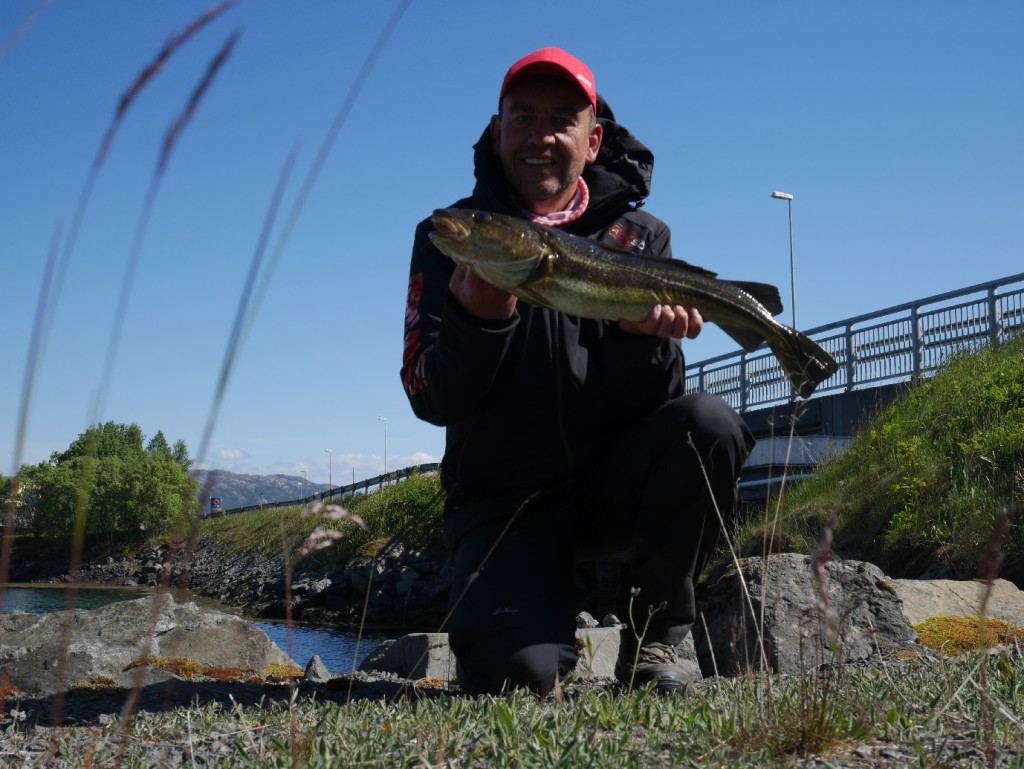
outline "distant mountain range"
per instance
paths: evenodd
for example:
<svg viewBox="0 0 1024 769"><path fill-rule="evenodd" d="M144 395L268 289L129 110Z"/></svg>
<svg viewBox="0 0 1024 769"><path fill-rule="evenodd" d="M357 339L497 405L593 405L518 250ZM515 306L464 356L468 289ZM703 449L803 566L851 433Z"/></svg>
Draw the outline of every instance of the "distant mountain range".
<svg viewBox="0 0 1024 769"><path fill-rule="evenodd" d="M193 473L200 485L200 489L205 488L208 474L215 475L209 496L220 497L222 510L228 510L239 507L302 499L328 489L328 485L309 482L301 477L280 474L270 475L245 475L221 470L211 471L198 470ZM209 497L201 500L203 512L208 512L210 502Z"/></svg>

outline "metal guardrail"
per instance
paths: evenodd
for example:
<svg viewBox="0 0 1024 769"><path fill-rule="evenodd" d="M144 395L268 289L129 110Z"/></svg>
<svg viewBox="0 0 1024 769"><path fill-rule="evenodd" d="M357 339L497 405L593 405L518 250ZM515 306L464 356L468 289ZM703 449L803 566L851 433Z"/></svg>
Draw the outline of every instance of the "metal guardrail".
<svg viewBox="0 0 1024 769"><path fill-rule="evenodd" d="M976 285L804 331L839 362L839 371L820 384L812 397L872 387L931 375L955 352L975 350L1024 330L1024 272L1001 279ZM740 412L791 401L793 392L778 362L765 344L753 352L735 351L686 366L686 389L719 395Z"/></svg>
<svg viewBox="0 0 1024 769"><path fill-rule="evenodd" d="M391 472L346 485L329 489L307 497L289 501L280 501L246 506L224 510L221 515L232 515L256 510L303 506L317 502L325 502L336 498L345 499L361 491L365 494L411 477L437 471L440 463L427 463Z"/></svg>

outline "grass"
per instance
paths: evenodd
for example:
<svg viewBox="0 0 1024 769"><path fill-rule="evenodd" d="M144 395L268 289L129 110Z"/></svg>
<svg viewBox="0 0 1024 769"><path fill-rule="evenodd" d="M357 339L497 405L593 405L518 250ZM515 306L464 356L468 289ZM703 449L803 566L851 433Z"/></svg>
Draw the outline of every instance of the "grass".
<svg viewBox="0 0 1024 769"><path fill-rule="evenodd" d="M1001 511L1012 511L1024 502L1024 333L1002 344L953 358L936 376L908 387L907 393L869 423L846 453L820 466L814 478L788 489L780 500L774 500L766 518L778 518L774 539L785 550L813 553L822 531L834 521L833 550L840 556L869 560L893 576L917 576L931 565L958 579L974 577ZM1003 577L1020 580L1024 575L1024 528L1011 520L1001 549L1015 556L1003 566ZM735 536L740 555L760 555L771 525L760 519L746 521Z"/></svg>
<svg viewBox="0 0 1024 769"><path fill-rule="evenodd" d="M433 697L411 701L320 702L308 695L250 705L199 704L165 713L139 712L131 722L120 754L122 734L116 721L103 729L63 729L56 737L66 766L160 766L160 756L202 755L202 765L240 767L400 767L409 766L546 767L701 766L739 767L794 766L810 760L898 753L906 766L996 765L1024 766L1024 731L1018 714L1024 712L1024 659L1019 652L919 660L879 670L826 670L809 678L810 688L802 678L774 679L762 675L697 684L690 696L656 696L646 689L627 694L605 689L569 689L561 703L518 692L499 698ZM837 695L824 698L814 694L831 686ZM980 687L982 668L987 684Z"/></svg>
<svg viewBox="0 0 1024 769"><path fill-rule="evenodd" d="M366 522L366 531L346 520L328 521L316 513L303 518L304 509L300 507L257 510L238 515L202 521L200 537L214 539L229 551L261 553L274 556L287 552L297 561L300 554L298 549L317 527L333 529L343 535L332 546L306 557L319 562L344 562L357 554L372 556L380 543L398 535L408 547L441 557L444 550L441 520L442 494L438 477L434 475L414 477L369 495L357 495L344 503L345 510Z"/></svg>

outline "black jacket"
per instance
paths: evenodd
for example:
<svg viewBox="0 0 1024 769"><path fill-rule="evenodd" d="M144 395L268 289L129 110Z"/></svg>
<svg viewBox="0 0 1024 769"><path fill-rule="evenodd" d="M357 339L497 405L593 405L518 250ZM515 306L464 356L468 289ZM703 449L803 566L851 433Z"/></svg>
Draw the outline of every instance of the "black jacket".
<svg viewBox="0 0 1024 769"><path fill-rule="evenodd" d="M487 321L468 314L447 289L454 263L434 247L427 236L433 227L428 217L417 226L411 263L401 378L416 416L447 429L441 480L448 494L446 517L449 536L454 539L476 523L513 512L529 495L562 488L590 463L627 423L683 393L685 365L679 343L622 332L615 322L582 319L519 302L511 320ZM564 230L649 256L671 257L668 225L638 208L649 190L654 156L614 120L611 110L600 99L598 115L604 132L598 159L583 172L591 194L587 211ZM452 206L521 215L507 187L499 159L493 152L488 129L474 147L476 184L473 193Z"/></svg>

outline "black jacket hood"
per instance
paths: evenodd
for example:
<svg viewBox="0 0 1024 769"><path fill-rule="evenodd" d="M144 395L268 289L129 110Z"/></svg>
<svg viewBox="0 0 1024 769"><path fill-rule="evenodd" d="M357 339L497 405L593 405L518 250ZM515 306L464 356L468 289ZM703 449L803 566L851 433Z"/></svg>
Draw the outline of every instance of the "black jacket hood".
<svg viewBox="0 0 1024 769"><path fill-rule="evenodd" d="M587 214L588 219L593 215L604 216L633 204L639 207L650 193L654 160L653 153L626 129L617 122L611 108L599 94L597 118L603 129L602 143L595 162L584 167L583 177L590 191L590 203ZM474 146L474 161L476 182L473 197L492 201L495 207L513 213L519 212L509 188L499 159L494 151L489 125Z"/></svg>

